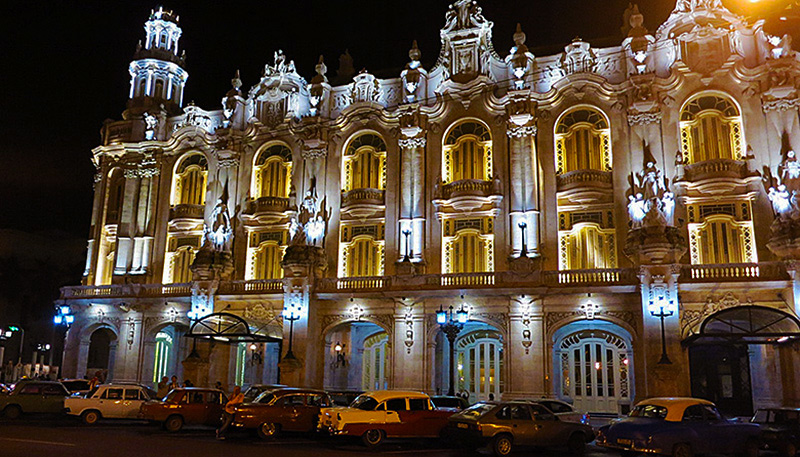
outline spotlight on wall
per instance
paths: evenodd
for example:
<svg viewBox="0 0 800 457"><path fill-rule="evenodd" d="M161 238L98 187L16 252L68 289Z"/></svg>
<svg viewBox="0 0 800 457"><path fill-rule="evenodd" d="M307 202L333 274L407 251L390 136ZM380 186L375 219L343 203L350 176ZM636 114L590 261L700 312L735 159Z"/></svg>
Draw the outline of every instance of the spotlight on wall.
<svg viewBox="0 0 800 457"><path fill-rule="evenodd" d="M341 343L337 341L333 348L335 355L335 360L332 364L332 368L335 369L339 367L346 367L347 363L344 350L345 346Z"/></svg>

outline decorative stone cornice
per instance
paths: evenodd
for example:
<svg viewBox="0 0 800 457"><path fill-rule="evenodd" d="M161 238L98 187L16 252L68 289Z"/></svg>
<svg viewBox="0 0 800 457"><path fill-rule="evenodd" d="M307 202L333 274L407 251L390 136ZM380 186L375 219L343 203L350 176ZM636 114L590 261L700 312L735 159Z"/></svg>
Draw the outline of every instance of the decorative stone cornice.
<svg viewBox="0 0 800 457"><path fill-rule="evenodd" d="M240 163L240 159L237 157L231 157L229 158L221 158L219 161L219 167L225 169L238 167Z"/></svg>
<svg viewBox="0 0 800 457"><path fill-rule="evenodd" d="M647 125L661 122L662 115L661 112L655 111L656 112L632 113L628 113L628 122L630 126L643 125Z"/></svg>
<svg viewBox="0 0 800 457"><path fill-rule="evenodd" d="M509 138L521 138L530 136L534 136L538 133L538 129L536 125L528 125L518 126L510 124L508 128L506 133Z"/></svg>
<svg viewBox="0 0 800 457"><path fill-rule="evenodd" d="M426 137L415 137L413 138L402 138L398 140L398 145L402 148L421 148L426 146Z"/></svg>
<svg viewBox="0 0 800 457"><path fill-rule="evenodd" d="M303 149L301 154L304 159L312 159L323 158L327 156L327 147L322 147L320 148L313 148Z"/></svg>
<svg viewBox="0 0 800 457"><path fill-rule="evenodd" d="M766 100L762 102L762 108L765 113L775 111L782 111L797 110L800 106L800 98L794 97L796 98L783 98Z"/></svg>
<svg viewBox="0 0 800 457"><path fill-rule="evenodd" d="M138 169L125 169L124 172L124 177L127 179L134 179L139 177L139 174Z"/></svg>

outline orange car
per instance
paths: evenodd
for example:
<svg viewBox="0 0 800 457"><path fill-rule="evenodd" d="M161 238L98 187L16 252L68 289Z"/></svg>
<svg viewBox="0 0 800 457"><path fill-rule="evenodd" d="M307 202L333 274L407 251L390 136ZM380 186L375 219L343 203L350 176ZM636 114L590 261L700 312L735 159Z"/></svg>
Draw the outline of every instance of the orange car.
<svg viewBox="0 0 800 457"><path fill-rule="evenodd" d="M223 409L228 400L224 393L218 389L189 387L173 389L163 401L153 400L145 402L140 409L138 418L159 423L169 432L177 432L186 424L195 424L216 426L220 425Z"/></svg>
<svg viewBox="0 0 800 457"><path fill-rule="evenodd" d="M329 396L325 391L312 389L290 388L282 388L275 390L267 391L258 396L253 402L241 405L236 408L233 425L239 427L256 430L261 439L271 439L276 437L283 431L312 432L316 428L320 407L329 407L333 405Z"/></svg>

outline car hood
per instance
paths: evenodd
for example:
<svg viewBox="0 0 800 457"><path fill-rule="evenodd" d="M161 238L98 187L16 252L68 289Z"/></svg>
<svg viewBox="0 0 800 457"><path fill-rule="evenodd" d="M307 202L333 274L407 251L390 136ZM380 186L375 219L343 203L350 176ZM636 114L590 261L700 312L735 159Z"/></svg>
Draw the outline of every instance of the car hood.
<svg viewBox="0 0 800 457"><path fill-rule="evenodd" d="M606 427L601 428L602 433L612 440L618 437L633 439L643 439L658 431L662 431L667 427L676 425L679 423L668 422L660 419L642 418L629 418L631 417L617 420Z"/></svg>

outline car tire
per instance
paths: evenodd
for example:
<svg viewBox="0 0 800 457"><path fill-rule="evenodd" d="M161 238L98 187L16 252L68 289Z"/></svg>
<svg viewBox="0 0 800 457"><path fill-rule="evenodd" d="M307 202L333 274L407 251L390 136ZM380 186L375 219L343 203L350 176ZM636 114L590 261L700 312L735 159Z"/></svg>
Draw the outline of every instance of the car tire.
<svg viewBox="0 0 800 457"><path fill-rule="evenodd" d="M362 444L368 448L373 449L379 447L383 443L385 436L385 431L378 429L372 429L365 431L361 438Z"/></svg>
<svg viewBox="0 0 800 457"><path fill-rule="evenodd" d="M183 428L184 421L182 417L178 415L172 415L167 418L164 423L164 428L169 432L174 433L179 431Z"/></svg>
<svg viewBox="0 0 800 457"><path fill-rule="evenodd" d="M571 435L570 436L567 443L568 453L574 456L584 456L586 449L586 441L585 436L581 433L576 432Z"/></svg>
<svg viewBox="0 0 800 457"><path fill-rule="evenodd" d="M4 412L4 416L8 419L15 420L19 418L22 414L22 410L20 406L16 405L10 405L5 408Z"/></svg>
<svg viewBox="0 0 800 457"><path fill-rule="evenodd" d="M495 436L492 442L492 450L495 456L500 457L504 457L510 455L513 449L513 439L511 435L505 434L502 434Z"/></svg>
<svg viewBox="0 0 800 457"><path fill-rule="evenodd" d="M101 415L99 411L95 410L88 410L81 413L81 418L82 422L86 425L93 425L97 423L101 419Z"/></svg>
<svg viewBox="0 0 800 457"><path fill-rule="evenodd" d="M261 423L256 430L258 437L264 440L271 440L276 439L280 432L280 429L278 425L274 423Z"/></svg>
<svg viewBox="0 0 800 457"><path fill-rule="evenodd" d="M690 444L686 443L678 443L673 446L672 453L672 457L693 457L693 452Z"/></svg>
<svg viewBox="0 0 800 457"><path fill-rule="evenodd" d="M794 443L790 442L786 442L783 447L782 445L781 453L783 457L796 457L797 455L797 447Z"/></svg>
<svg viewBox="0 0 800 457"><path fill-rule="evenodd" d="M742 451L740 455L743 457L758 457L760 448L760 444L757 438L751 437L745 443Z"/></svg>

